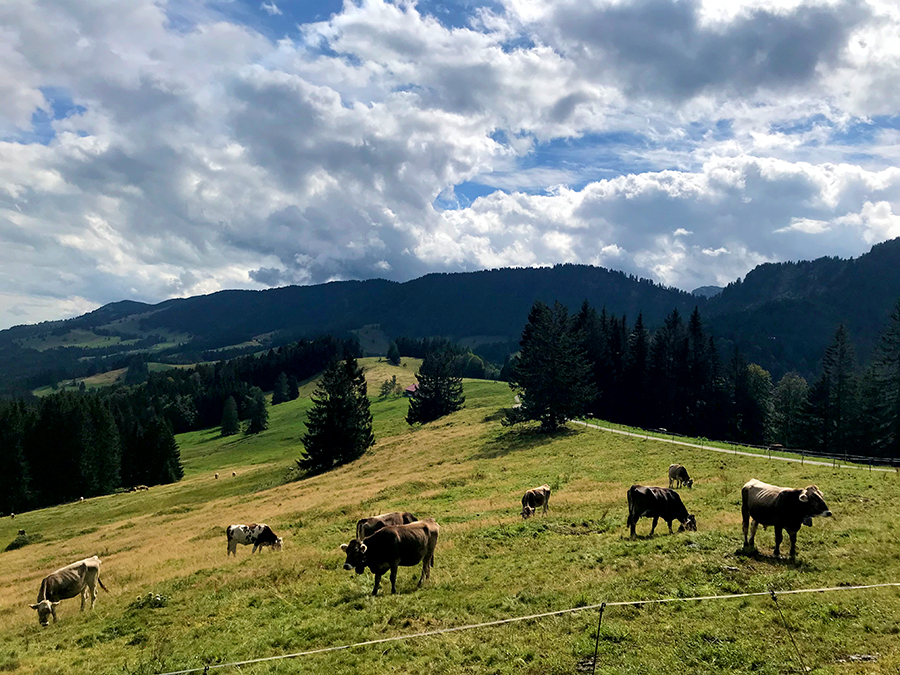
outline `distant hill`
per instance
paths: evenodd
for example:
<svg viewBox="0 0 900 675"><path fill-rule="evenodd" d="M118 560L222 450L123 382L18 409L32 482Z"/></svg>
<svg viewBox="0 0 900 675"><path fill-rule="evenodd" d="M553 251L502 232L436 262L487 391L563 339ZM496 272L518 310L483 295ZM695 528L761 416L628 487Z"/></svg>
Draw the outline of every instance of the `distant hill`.
<svg viewBox="0 0 900 675"><path fill-rule="evenodd" d="M720 293L723 289L723 287L717 286L702 286L691 291L692 296L693 295L707 298L712 297Z"/></svg>
<svg viewBox="0 0 900 675"><path fill-rule="evenodd" d="M461 342L496 361L515 349L533 301L561 301L575 312L584 300L615 315L627 315L630 326L640 311L651 330L675 307L686 317L697 305L707 327L720 343L722 361L727 360L735 346L778 378L789 369L811 377L839 322L847 325L861 359L867 359L900 294L900 239L877 245L857 259L822 258L812 261L763 264L707 299L716 287L702 287L692 294L604 268L566 264L543 268L511 268L456 274L432 274L404 283L379 280L336 282L313 286L294 286L258 291L231 290L151 305L128 301L113 303L81 317L0 331L0 391L22 390L126 366L135 352L149 352L153 361L174 363L218 359L280 346L294 340L329 333L345 338L355 333L373 351L395 336L418 337L443 336Z"/></svg>

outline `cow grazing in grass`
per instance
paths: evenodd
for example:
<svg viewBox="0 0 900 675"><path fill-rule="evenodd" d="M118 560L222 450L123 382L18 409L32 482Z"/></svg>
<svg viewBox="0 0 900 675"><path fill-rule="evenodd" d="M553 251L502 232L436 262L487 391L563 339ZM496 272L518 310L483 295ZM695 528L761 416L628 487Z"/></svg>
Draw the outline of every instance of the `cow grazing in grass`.
<svg viewBox="0 0 900 675"><path fill-rule="evenodd" d="M253 545L251 554L256 552L261 547L268 546L277 551L282 549L283 539L277 536L267 524L253 524L247 525L239 524L231 525L226 529L227 541L227 554L236 555L237 545Z"/></svg>
<svg viewBox="0 0 900 675"><path fill-rule="evenodd" d="M357 522L356 529L356 538L362 540L386 526L402 525L416 522L417 518L412 514L407 512L393 512L389 513L361 519Z"/></svg>
<svg viewBox="0 0 900 675"><path fill-rule="evenodd" d="M679 464L672 464L669 468L669 488L677 487L686 486L691 489L693 481L689 476L685 467Z"/></svg>
<svg viewBox="0 0 900 675"><path fill-rule="evenodd" d="M696 519L693 514L689 514L680 497L676 491L668 488L634 485L627 491L627 497L629 512L627 523L630 528L631 538L636 536L636 524L641 517L653 518L650 536L652 536L660 518L666 522L670 533L672 533L672 520L678 520L681 524L678 531L696 531Z"/></svg>
<svg viewBox="0 0 900 675"><path fill-rule="evenodd" d="M521 499L522 507L521 515L525 521L530 517L535 514L538 507L543 507L543 513L547 514L551 489L549 485L545 484L537 488L527 490Z"/></svg>
<svg viewBox="0 0 900 675"><path fill-rule="evenodd" d="M83 612L88 594L90 594L91 602L90 606L92 610L96 600L97 592L96 587L98 583L108 593L99 576L101 560L96 556L73 563L54 572L43 579L40 588L36 604L29 605L38 612L38 620L42 626L49 626L50 615L57 622L56 607L60 601L81 595L81 610Z"/></svg>
<svg viewBox="0 0 900 675"><path fill-rule="evenodd" d="M362 540L354 539L348 544L342 544L340 549L346 553L344 570L354 570L361 575L367 566L375 575L373 597L377 594L382 575L390 569L391 593L396 593L396 579L398 566L413 566L423 562L422 573L416 588L421 587L424 580L430 577L430 570L434 563L434 554L440 529L434 519L429 518L404 525L385 526Z"/></svg>
<svg viewBox="0 0 900 675"><path fill-rule="evenodd" d="M812 518L817 516L830 517L832 514L824 500L822 492L813 484L801 490L770 485L752 478L742 487L742 513L744 544L745 549L755 549L755 535L758 525L775 527L775 540L774 557L780 557L780 547L783 537L783 530L787 530L790 540L790 558L796 558L796 536L802 525L812 526Z"/></svg>

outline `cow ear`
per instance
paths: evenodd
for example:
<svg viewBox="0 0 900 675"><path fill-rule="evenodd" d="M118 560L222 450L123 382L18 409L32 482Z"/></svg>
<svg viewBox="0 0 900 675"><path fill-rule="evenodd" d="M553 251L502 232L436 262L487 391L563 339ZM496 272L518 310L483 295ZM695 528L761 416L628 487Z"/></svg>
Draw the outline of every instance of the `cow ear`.
<svg viewBox="0 0 900 675"><path fill-rule="evenodd" d="M37 610L39 607L39 605L37 604L30 604L29 607L35 610Z"/></svg>
<svg viewBox="0 0 900 675"><path fill-rule="evenodd" d="M340 548L343 552L346 552L348 548L348 545L346 544L342 544L341 543Z"/></svg>
<svg viewBox="0 0 900 675"><path fill-rule="evenodd" d="M51 606L54 607L58 606L60 603L60 601L56 601L58 602L51 602Z"/></svg>
<svg viewBox="0 0 900 675"><path fill-rule="evenodd" d="M367 546L363 543L361 543L360 546L359 551L360 549L360 553L364 554L367 550Z"/></svg>
<svg viewBox="0 0 900 675"><path fill-rule="evenodd" d="M807 489L805 489L801 491L799 498L800 503L801 502L808 502L809 498L807 493Z"/></svg>

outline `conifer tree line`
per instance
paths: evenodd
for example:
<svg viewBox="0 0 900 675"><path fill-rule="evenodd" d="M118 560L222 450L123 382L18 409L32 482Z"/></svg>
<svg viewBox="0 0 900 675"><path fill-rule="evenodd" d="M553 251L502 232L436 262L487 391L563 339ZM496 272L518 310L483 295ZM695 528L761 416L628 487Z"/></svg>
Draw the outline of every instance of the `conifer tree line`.
<svg viewBox="0 0 900 675"><path fill-rule="evenodd" d="M0 401L0 513L20 511L102 494L139 484L153 485L180 480L183 474L174 434L222 425L224 435L238 432L244 419L247 433L258 433L266 428L268 415L263 389L272 390L290 399L299 397L298 381L317 374L338 356L359 354L359 343L324 337L292 344L263 354L182 369L150 373L142 359L132 359L129 383L87 392L60 392L32 400Z"/></svg>
<svg viewBox="0 0 900 675"><path fill-rule="evenodd" d="M736 351L721 359L714 338L705 332L698 308L686 320L676 308L652 335L639 315L631 326L626 318L597 311L586 302L573 317L560 302L551 307L536 301L523 331L520 351L509 367L510 386L518 393L521 405L508 411L506 424L535 419L547 430L553 430L567 419L583 414L643 428L663 428L680 434L761 445L770 444L828 454L900 458L900 304L899 300L869 364L861 368L856 362L849 335L843 325L837 327L831 343L823 355L820 375L811 383L791 371L774 384L768 372Z"/></svg>

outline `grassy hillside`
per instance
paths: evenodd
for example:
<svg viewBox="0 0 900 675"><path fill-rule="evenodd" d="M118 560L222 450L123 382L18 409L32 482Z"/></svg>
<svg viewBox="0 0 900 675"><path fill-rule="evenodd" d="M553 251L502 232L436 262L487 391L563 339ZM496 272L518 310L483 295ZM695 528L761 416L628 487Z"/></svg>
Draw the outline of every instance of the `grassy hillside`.
<svg viewBox="0 0 900 675"><path fill-rule="evenodd" d="M282 483L299 452L308 398L271 408L271 428L259 436L223 439L213 430L179 437L187 474L181 483L140 493L106 496L0 520L0 546L12 541L19 527L44 537L40 542L0 555L0 669L17 673L153 673L254 658L608 601L900 581L894 514L900 476L835 469L717 454L575 427L555 436L510 431L500 426L500 409L513 403L510 390L500 382L466 381L466 409L421 429L405 425L405 399L372 400L378 443L361 460L327 474L299 482ZM606 609L600 634L599 673L781 673L799 671L793 649L770 598ZM451 673L572 673L593 653L597 615L590 612L218 671L232 673L356 672ZM806 664L817 673L896 673L900 667L900 591L872 590L780 598ZM414 592L419 569L400 568L398 594L371 598L372 576L343 571L339 545L348 541L359 516L403 509L439 520L441 531L431 583ZM800 532L798 564L771 559L772 531L757 533L762 556L740 557L740 486L751 476L785 485L819 484L835 517ZM699 532L668 535L662 523L655 538L627 539L625 491L634 482L666 485L666 469L674 460L686 465L697 483L681 495L699 523ZM41 578L51 570L95 552L103 558L103 579L112 594L101 593L94 613L78 614L78 600L63 601L58 624L42 630L27 603L34 602ZM224 528L230 523L265 521L286 539L283 551L227 558ZM519 500L524 489L546 482L553 487L549 514L521 522ZM371 393L392 371L407 379L416 370L368 360ZM152 591L169 597L165 607L142 607L135 599ZM878 656L875 664L840 663L854 653ZM642 520L637 531L647 534L650 521Z"/></svg>

